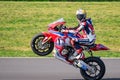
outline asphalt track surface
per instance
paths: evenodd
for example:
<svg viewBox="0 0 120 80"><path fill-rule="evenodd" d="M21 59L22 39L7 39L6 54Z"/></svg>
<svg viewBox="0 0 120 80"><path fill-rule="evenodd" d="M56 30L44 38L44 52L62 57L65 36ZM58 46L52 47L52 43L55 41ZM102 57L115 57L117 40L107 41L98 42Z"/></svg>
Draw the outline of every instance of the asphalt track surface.
<svg viewBox="0 0 120 80"><path fill-rule="evenodd" d="M74 68L74 67L62 62L63 61L56 60L58 59L50 58L0 58L0 80L83 80L82 76L80 74L79 69ZM106 66L106 74L104 76L102 80L120 80L120 59L102 59L104 62Z"/></svg>

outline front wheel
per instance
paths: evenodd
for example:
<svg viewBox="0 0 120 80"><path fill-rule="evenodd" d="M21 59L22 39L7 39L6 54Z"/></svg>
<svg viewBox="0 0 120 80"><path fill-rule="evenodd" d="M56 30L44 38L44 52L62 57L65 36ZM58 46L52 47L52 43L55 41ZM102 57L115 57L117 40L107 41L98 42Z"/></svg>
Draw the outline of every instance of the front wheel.
<svg viewBox="0 0 120 80"><path fill-rule="evenodd" d="M52 51L54 47L54 43L49 41L43 44L42 45L42 40L46 37L41 33L39 34L38 34L35 36L33 38L31 42L31 47L34 53L35 53L40 56L44 56L50 54Z"/></svg>
<svg viewBox="0 0 120 80"><path fill-rule="evenodd" d="M100 58L96 57L89 57L87 58L83 61L93 68L95 72L93 73L89 72L91 71L86 71L82 69L80 69L81 74L85 80L99 80L104 76L105 72L105 66L103 62Z"/></svg>

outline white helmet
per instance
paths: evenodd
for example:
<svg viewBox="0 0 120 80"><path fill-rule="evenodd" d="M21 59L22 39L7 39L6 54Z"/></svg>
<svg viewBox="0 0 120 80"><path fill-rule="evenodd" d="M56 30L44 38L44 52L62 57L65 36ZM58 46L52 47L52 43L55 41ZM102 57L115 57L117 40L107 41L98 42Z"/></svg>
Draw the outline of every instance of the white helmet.
<svg viewBox="0 0 120 80"><path fill-rule="evenodd" d="M80 9L76 11L76 13L77 19L81 21L81 20L86 18L86 11L82 9Z"/></svg>

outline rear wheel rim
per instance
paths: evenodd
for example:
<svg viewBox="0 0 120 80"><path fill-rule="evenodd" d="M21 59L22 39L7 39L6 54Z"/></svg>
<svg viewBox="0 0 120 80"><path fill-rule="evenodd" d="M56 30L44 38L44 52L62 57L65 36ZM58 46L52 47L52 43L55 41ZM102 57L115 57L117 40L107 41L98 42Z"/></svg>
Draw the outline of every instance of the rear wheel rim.
<svg viewBox="0 0 120 80"><path fill-rule="evenodd" d="M92 73L88 71L85 71L87 75L89 75L91 77L97 77L100 73L101 69L100 65L96 62L90 62L88 63L89 65L90 66L94 69L95 73Z"/></svg>

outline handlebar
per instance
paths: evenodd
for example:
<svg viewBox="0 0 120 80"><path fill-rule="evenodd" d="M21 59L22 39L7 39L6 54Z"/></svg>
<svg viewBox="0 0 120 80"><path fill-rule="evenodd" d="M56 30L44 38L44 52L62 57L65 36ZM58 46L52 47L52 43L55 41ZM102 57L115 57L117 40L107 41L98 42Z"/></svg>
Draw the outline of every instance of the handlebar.
<svg viewBox="0 0 120 80"><path fill-rule="evenodd" d="M66 26L61 25L59 29L59 31L60 33L62 29L66 29Z"/></svg>

